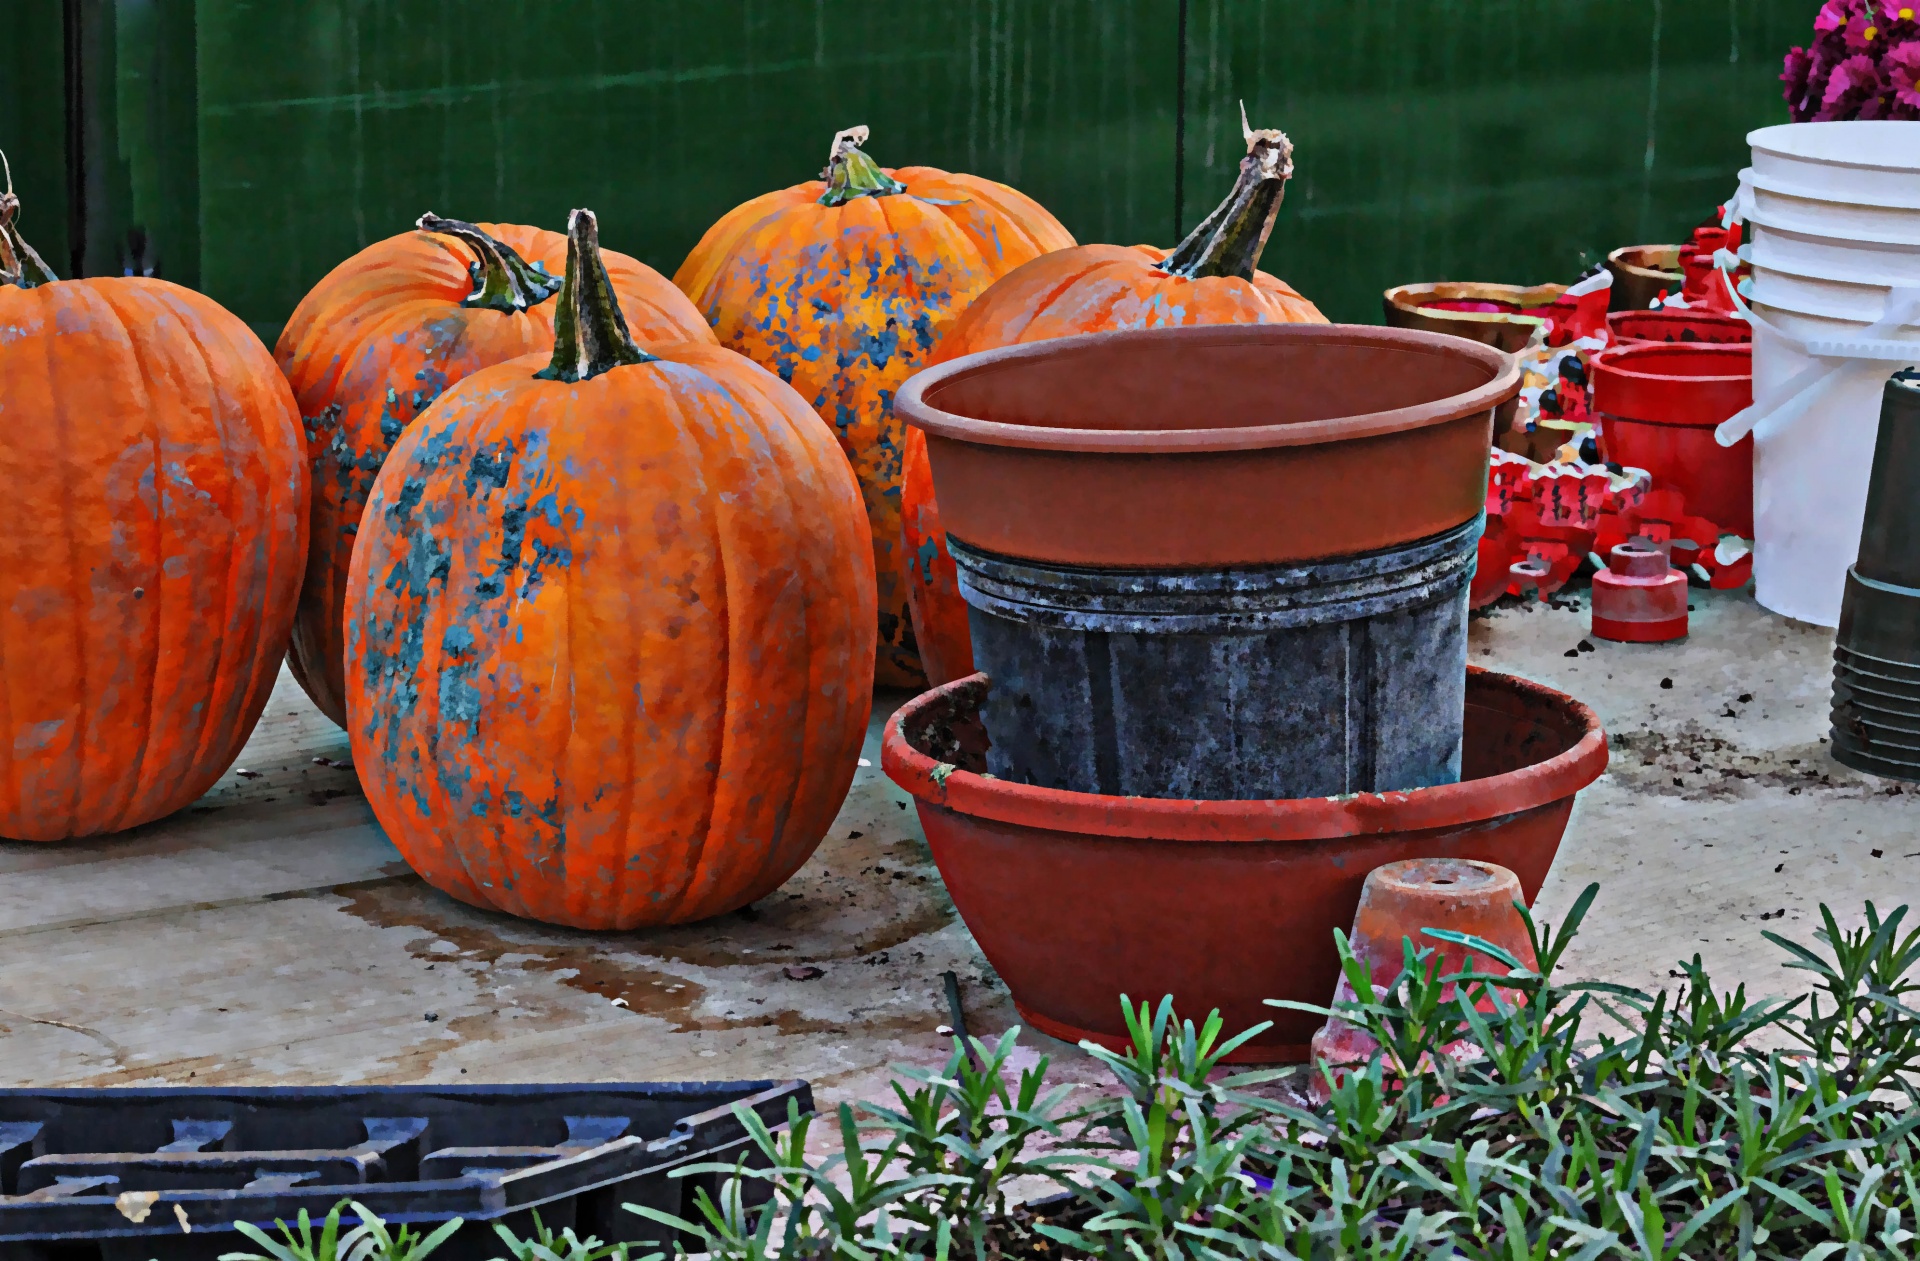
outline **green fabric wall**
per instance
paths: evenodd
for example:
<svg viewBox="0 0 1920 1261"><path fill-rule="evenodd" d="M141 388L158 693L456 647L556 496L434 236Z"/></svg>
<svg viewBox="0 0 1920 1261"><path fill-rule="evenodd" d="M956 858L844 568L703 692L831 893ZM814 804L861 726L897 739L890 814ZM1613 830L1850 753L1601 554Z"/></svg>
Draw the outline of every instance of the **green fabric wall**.
<svg viewBox="0 0 1920 1261"><path fill-rule="evenodd" d="M1266 262L1337 318L1376 320L1381 288L1414 279L1564 280L1620 243L1678 239L1731 190L1751 127L1784 119L1774 75L1785 46L1806 36L1814 0L1187 0L1184 142L1176 159L1181 0L264 0L72 0L112 35L89 40L88 141L114 162L88 174L87 270L108 270L131 222L155 236L166 275L198 284L270 336L306 288L361 244L405 229L420 212L561 226L571 205L597 209L607 243L671 272L710 221L741 199L815 175L837 128L866 122L880 161L966 169L1012 182L1047 205L1084 241L1173 242L1176 197L1188 227L1224 194L1241 151L1236 103L1295 138L1298 171ZM37 240L63 245L64 204L58 124L60 0L17 0L46 53L12 63L0 91L0 146L10 146Z"/></svg>
<svg viewBox="0 0 1920 1261"><path fill-rule="evenodd" d="M67 236L68 205L66 183L62 0L6 0L5 57L0 59L0 148L7 156L15 191L23 204L17 226L57 274L68 274L70 255Z"/></svg>

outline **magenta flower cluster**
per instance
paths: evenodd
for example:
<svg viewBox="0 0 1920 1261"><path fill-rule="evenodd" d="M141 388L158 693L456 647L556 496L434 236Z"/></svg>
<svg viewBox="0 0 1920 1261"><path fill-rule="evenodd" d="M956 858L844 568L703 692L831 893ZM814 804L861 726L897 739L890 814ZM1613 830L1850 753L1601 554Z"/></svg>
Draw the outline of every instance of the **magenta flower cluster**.
<svg viewBox="0 0 1920 1261"><path fill-rule="evenodd" d="M1815 20L1811 47L1794 47L1786 56L1781 77L1791 116L1795 122L1861 119L1920 119L1920 0L1824 0Z"/></svg>

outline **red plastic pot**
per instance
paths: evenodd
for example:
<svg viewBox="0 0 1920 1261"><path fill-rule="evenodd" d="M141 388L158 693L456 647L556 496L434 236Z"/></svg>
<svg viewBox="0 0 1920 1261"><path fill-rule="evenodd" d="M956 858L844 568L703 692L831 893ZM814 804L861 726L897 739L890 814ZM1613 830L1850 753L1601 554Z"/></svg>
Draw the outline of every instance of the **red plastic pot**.
<svg viewBox="0 0 1920 1261"><path fill-rule="evenodd" d="M1684 309L1617 311L1608 316L1608 325L1615 345L1655 343L1724 344L1750 344L1752 340L1752 324L1739 316Z"/></svg>
<svg viewBox="0 0 1920 1261"><path fill-rule="evenodd" d="M1269 997L1324 1004L1338 977L1333 931L1351 924L1367 873L1387 862L1447 856L1495 863L1517 872L1528 902L1536 895L1559 847L1576 793L1600 775L1607 763L1607 743L1594 712L1568 696L1529 681L1468 667L1462 782L1401 792L1268 801L1214 801L1098 796L1022 785L983 776L986 736L977 716L991 683L978 673L909 701L888 723L883 743L885 773L914 796L927 840L957 909L1028 1023L1053 1037L1119 1047L1127 1041L1118 998L1157 1000L1166 993L1196 1018L1217 1007L1232 1031L1271 1019L1274 1026L1235 1054L1240 1062L1296 1062L1306 1058L1317 1018L1264 1006Z"/></svg>
<svg viewBox="0 0 1920 1261"><path fill-rule="evenodd" d="M1511 355L1432 333L1347 325L1287 324L1164 327L1080 335L978 352L923 370L900 387L894 409L924 433L942 522L951 537L995 555L1076 567L1192 569L1271 565L1353 555L1439 535L1475 518L1483 507L1493 411L1520 391L1520 372Z"/></svg>
<svg viewBox="0 0 1920 1261"><path fill-rule="evenodd" d="M1599 447L1605 460L1649 471L1655 488L1681 490L1690 512L1744 537L1753 537L1753 452L1751 436L1731 448L1721 447L1714 437L1715 426L1752 403L1752 347L1746 345L1638 344L1609 349L1594 357L1589 367L1594 389L1594 408L1601 414Z"/></svg>

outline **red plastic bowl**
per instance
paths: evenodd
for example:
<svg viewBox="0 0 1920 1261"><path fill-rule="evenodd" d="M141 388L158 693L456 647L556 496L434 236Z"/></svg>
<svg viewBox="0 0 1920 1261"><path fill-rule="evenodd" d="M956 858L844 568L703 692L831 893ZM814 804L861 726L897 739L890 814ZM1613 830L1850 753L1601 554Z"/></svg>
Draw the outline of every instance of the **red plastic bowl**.
<svg viewBox="0 0 1920 1261"><path fill-rule="evenodd" d="M1562 839L1575 794L1599 776L1608 762L1605 736L1593 711L1566 695L1526 680L1468 667L1462 782L1401 792L1270 801L1202 801L1079 794L1000 781L982 774L987 737L977 715L991 682L978 673L917 696L888 721L882 767L915 798L923 829L956 908L1031 1026L1060 1039L1125 1045L1119 997L1153 1001L1172 993L1179 1010L1198 1019L1218 1007L1231 1031L1272 1019L1273 1026L1234 1055L1241 1063L1305 1060L1317 1018L1263 1006L1268 997L1324 1004L1338 979L1333 930L1351 926L1366 874L1385 863L1411 858L1452 857L1492 862L1517 872L1529 903L1538 892Z"/></svg>
<svg viewBox="0 0 1920 1261"><path fill-rule="evenodd" d="M1650 472L1654 489L1676 489L1684 493L1688 512L1705 518L1724 530L1749 538L1753 536L1753 447L1750 435L1732 447L1720 447L1714 435L1716 426L1752 403L1752 346L1731 344L1647 343L1622 345L1596 355L1590 364L1594 410L1601 413L1600 448L1604 459Z"/></svg>

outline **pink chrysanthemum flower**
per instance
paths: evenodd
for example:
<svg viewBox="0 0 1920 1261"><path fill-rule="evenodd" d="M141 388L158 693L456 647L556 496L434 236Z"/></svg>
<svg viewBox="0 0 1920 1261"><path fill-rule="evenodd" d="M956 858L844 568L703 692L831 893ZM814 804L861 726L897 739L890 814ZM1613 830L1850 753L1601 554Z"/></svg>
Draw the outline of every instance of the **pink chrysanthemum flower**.
<svg viewBox="0 0 1920 1261"><path fill-rule="evenodd" d="M1842 120L1856 118L1861 107L1882 94L1879 70L1875 59L1863 53L1847 58L1835 66L1825 85L1820 108L1814 116L1817 121Z"/></svg>
<svg viewBox="0 0 1920 1261"><path fill-rule="evenodd" d="M1873 0L1867 0L1860 11L1850 16L1844 28L1844 36L1846 47L1851 53L1877 53L1885 44L1885 20Z"/></svg>
<svg viewBox="0 0 1920 1261"><path fill-rule="evenodd" d="M1882 72L1892 90L1896 105L1920 112L1920 40L1910 40L1891 47L1882 57L1881 66Z"/></svg>
<svg viewBox="0 0 1920 1261"><path fill-rule="evenodd" d="M1804 47L1793 47L1786 56L1780 78L1784 85L1783 96L1795 121L1804 121L1809 111L1809 83L1813 62L1812 57Z"/></svg>

